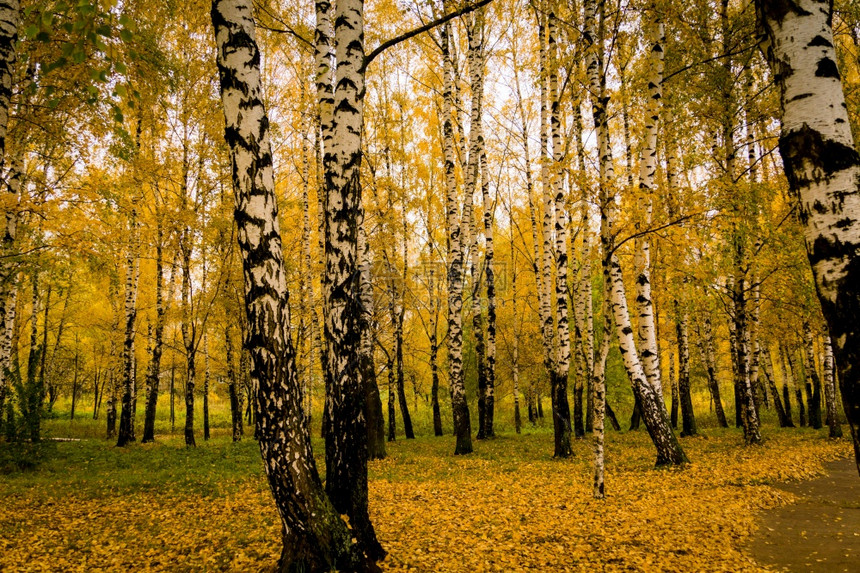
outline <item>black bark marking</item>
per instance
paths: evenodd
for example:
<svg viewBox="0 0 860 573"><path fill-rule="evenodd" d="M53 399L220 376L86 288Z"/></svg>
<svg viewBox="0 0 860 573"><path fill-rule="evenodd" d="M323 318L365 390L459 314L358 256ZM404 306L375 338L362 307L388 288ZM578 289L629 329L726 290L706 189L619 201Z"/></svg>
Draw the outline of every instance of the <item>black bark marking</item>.
<svg viewBox="0 0 860 573"><path fill-rule="evenodd" d="M830 58L826 56L819 60L815 74L816 77L833 78L839 81L840 75L836 63Z"/></svg>
<svg viewBox="0 0 860 573"><path fill-rule="evenodd" d="M831 139L827 139L819 132L804 124L802 127L780 137L779 148L784 161L786 173L791 189L797 190L829 178L834 174L860 164L860 154L853 148ZM806 165L812 165L810 176L813 177L808 179Z"/></svg>
<svg viewBox="0 0 860 573"><path fill-rule="evenodd" d="M807 46L810 47L833 47L833 44L821 35L816 35L810 42Z"/></svg>

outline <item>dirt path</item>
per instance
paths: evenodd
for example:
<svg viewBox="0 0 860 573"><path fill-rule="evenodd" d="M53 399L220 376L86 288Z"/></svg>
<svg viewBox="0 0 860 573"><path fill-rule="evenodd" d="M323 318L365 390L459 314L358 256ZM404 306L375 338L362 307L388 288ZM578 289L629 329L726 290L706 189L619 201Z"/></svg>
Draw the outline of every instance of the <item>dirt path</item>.
<svg viewBox="0 0 860 573"><path fill-rule="evenodd" d="M860 480L853 460L846 459L826 464L829 475L814 480L792 484L785 484L778 487L801 497L797 503L767 511L759 518L759 530L746 547L750 555L760 563L777 570L796 572L860 572Z"/></svg>

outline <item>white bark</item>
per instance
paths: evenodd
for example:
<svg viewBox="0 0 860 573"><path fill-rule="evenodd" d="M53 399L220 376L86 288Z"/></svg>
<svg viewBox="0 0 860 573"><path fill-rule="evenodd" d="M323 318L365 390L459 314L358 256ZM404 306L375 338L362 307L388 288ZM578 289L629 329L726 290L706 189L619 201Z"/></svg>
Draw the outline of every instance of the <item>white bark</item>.
<svg viewBox="0 0 860 573"><path fill-rule="evenodd" d="M454 72L449 47L451 43L451 27L446 24L442 28L441 39L444 81L442 106L443 146L445 161L446 203L446 223L448 235L449 260L447 273L448 289L448 344L449 384L451 395L454 424L454 432L457 437L455 454L466 454L472 452L471 437L471 428L464 384L462 364L462 323L463 259L464 252L455 166L457 162L454 137Z"/></svg>
<svg viewBox="0 0 860 573"><path fill-rule="evenodd" d="M18 0L1 0L0 5L0 170L4 168L7 148L7 134L12 102L15 65L17 60L16 52L21 21L20 9Z"/></svg>
<svg viewBox="0 0 860 573"><path fill-rule="evenodd" d="M835 52L832 28L832 4L813 0L798 0L789 4L774 0L758 0L756 4L759 20L767 41L763 47L781 94L782 120L780 150L790 188L799 198L800 218L804 228L807 249L824 315L828 323L842 391L843 403L853 439L857 466L860 473L860 367L860 249L860 160L852 135Z"/></svg>
<svg viewBox="0 0 860 573"><path fill-rule="evenodd" d="M651 3L649 9L652 19L648 24L646 35L650 44L648 58L648 100L646 110L643 147L640 168L639 185L645 209L645 228L651 225L653 198L656 191L657 151L657 135L660 112L664 63L663 45L665 41L664 25L655 4ZM638 270L636 285L636 306L639 317L637 333L642 364L648 381L657 395L662 398L662 386L660 376L659 354L657 346L655 321L650 279L651 272L650 249L650 241L647 236L639 237L635 265Z"/></svg>

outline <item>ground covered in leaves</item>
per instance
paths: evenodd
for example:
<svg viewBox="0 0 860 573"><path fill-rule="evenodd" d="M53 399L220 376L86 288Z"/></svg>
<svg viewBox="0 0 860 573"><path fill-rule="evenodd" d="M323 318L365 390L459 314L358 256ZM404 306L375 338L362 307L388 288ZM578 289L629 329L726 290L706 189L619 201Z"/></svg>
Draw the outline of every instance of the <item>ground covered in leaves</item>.
<svg viewBox="0 0 860 573"><path fill-rule="evenodd" d="M379 537L389 553L383 568L394 571L510 571L515 570L738 571L763 569L739 549L754 527L756 512L792 501L792 495L773 486L779 482L807 479L822 474L824 462L849 455L848 442L827 440L825 431L766 429L764 446L746 448L737 430L708 430L707 437L682 440L692 463L683 469L654 470L654 453L645 431L608 435L606 501L591 498L591 443L576 441L572 460L552 460L552 434L539 430L477 443L474 455L454 458L452 437L420 439L389 444L389 459L371 462L370 506ZM249 440L235 446L224 436L187 451L176 437L120 450L99 439L43 445L36 468L16 469L12 462L29 454L6 449L0 484L0 571L216 571L257 571L273 566L279 552L279 522L265 482L256 444Z"/></svg>

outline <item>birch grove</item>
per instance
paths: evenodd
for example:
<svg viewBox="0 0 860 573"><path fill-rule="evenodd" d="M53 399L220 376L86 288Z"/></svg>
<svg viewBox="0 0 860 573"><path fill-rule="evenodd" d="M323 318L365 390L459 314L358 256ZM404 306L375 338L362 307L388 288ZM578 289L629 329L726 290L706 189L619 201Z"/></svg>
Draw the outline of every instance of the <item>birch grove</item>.
<svg viewBox="0 0 860 573"><path fill-rule="evenodd" d="M446 568L429 545L415 562L399 557L406 545L441 541L412 534L447 521L428 511L410 526L398 504L434 503L457 520L461 496L480 498L487 481L512 508L518 495L534 496L536 509L558 482L541 464L554 463L571 484L583 477L595 508L607 508L645 486L661 492L668 478L648 468L693 464L743 484L726 511L759 505L749 473L770 479L781 461L803 478L853 448L860 473L859 224L860 15L847 0L644 2L620 5L600 0L439 0L428 3L214 0L208 3L0 1L0 331L0 473L58 462L42 441L80 440L128 460L178 456L209 459L227 483L257 445L282 531L278 571L376 571L386 568ZM483 547L466 534L445 548L473 569ZM678 547L666 567L695 570L701 555ZM714 498L706 493L695 501L715 520ZM704 487L697 469L671 478ZM400 479L412 464L422 479ZM0 567L22 568L4 554ZM663 504L667 521L680 504ZM525 519L515 540L531 534ZM588 477L570 470L588 463Z"/></svg>

